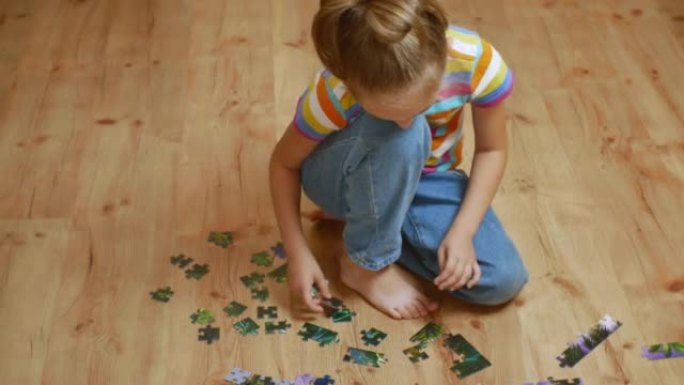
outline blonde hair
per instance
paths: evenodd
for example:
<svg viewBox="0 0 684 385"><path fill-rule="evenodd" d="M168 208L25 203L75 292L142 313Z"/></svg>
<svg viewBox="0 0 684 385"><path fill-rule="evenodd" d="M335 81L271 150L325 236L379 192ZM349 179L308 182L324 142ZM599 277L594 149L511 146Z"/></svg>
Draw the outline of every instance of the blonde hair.
<svg viewBox="0 0 684 385"><path fill-rule="evenodd" d="M425 78L427 70L432 67L441 72L445 66L447 54L446 30L449 26L445 12L436 0L321 0L319 10L315 16L312 27L312 36L318 56L324 65L336 76L341 79L351 88L361 89L365 92L376 93L390 92L405 89Z"/></svg>

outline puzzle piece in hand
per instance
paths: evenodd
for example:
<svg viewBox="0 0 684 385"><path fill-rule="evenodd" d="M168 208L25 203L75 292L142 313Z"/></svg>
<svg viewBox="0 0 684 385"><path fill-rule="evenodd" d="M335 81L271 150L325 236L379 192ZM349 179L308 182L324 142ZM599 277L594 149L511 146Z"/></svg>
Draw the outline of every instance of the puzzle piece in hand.
<svg viewBox="0 0 684 385"><path fill-rule="evenodd" d="M333 385L335 384L335 380L330 377L329 375L324 375L326 376L316 379L313 383L313 385Z"/></svg>
<svg viewBox="0 0 684 385"><path fill-rule="evenodd" d="M179 267L180 268L184 268L191 264L193 261L193 259L189 257L186 257L185 254L178 254L180 255L170 257L170 260L172 264Z"/></svg>
<svg viewBox="0 0 684 385"><path fill-rule="evenodd" d="M195 313L191 314L190 318L192 323L195 324L206 325L214 322L215 318L213 314L208 310L204 308L199 308Z"/></svg>
<svg viewBox="0 0 684 385"><path fill-rule="evenodd" d="M261 251L253 254L252 253L251 262L259 266L265 267L269 267L273 265L274 259L272 255L265 251Z"/></svg>
<svg viewBox="0 0 684 385"><path fill-rule="evenodd" d="M197 280L201 279L201 278L209 272L209 269L207 264L200 265L198 264L194 264L191 269L189 269L185 270L185 274L187 279L193 278Z"/></svg>
<svg viewBox="0 0 684 385"><path fill-rule="evenodd" d="M275 244L277 245L272 246L271 249L272 253L277 257L281 259L287 258L286 257L286 252L284 248L283 242L279 242Z"/></svg>
<svg viewBox="0 0 684 385"><path fill-rule="evenodd" d="M223 312L226 313L227 316L232 317L236 317L242 314L247 308L248 307L235 301L232 301L229 305L223 308Z"/></svg>
<svg viewBox="0 0 684 385"><path fill-rule="evenodd" d="M251 288L251 298L257 300L258 300L263 303L267 301L269 297L269 291L267 287L263 287L259 288Z"/></svg>
<svg viewBox="0 0 684 385"><path fill-rule="evenodd" d="M304 341L313 340L319 343L319 346L323 347L323 346L339 342L338 333L334 331L312 324L307 322L303 325L302 329L298 333L298 335L301 336Z"/></svg>
<svg viewBox="0 0 684 385"><path fill-rule="evenodd" d="M343 359L345 362L349 362L354 363L360 365L371 366L377 368L381 365L386 363L387 359L385 358L384 354L350 347L347 352Z"/></svg>
<svg viewBox="0 0 684 385"><path fill-rule="evenodd" d="M364 345L369 346L378 346L387 336L387 334L375 328L372 328L368 330L364 330L361 332L362 338Z"/></svg>
<svg viewBox="0 0 684 385"><path fill-rule="evenodd" d="M453 363L451 370L457 374L460 379L462 379L474 373L491 366L491 363L474 348L461 334L449 336L444 343L444 346L449 348L457 355L457 359Z"/></svg>
<svg viewBox="0 0 684 385"><path fill-rule="evenodd" d="M272 271L268 273L268 277L279 283L283 283L286 282L287 278L287 263L285 263Z"/></svg>
<svg viewBox="0 0 684 385"><path fill-rule="evenodd" d="M672 342L674 343L659 344L643 347L642 352L642 357L648 358L650 360L656 360L670 358L680 357L684 357L684 342Z"/></svg>
<svg viewBox="0 0 684 385"><path fill-rule="evenodd" d="M427 344L432 342L440 338L445 332L443 326L430 322L410 338L410 341L414 343L423 343Z"/></svg>
<svg viewBox="0 0 684 385"><path fill-rule="evenodd" d="M153 292L150 292L152 299L162 302L168 302L173 295L174 293L171 289L171 288L167 286L166 288L161 288Z"/></svg>
<svg viewBox="0 0 684 385"><path fill-rule="evenodd" d="M278 314L276 306L263 307L265 306L258 306L257 309L257 318L260 319L268 318L269 319L274 319L278 318Z"/></svg>
<svg viewBox="0 0 684 385"><path fill-rule="evenodd" d="M212 243L220 247L225 248L233 244L233 232L210 232L208 238L208 242Z"/></svg>
<svg viewBox="0 0 684 385"><path fill-rule="evenodd" d="M429 358L429 356L424 350L428 345L422 343L403 350L403 354L407 356L411 362L416 363Z"/></svg>
<svg viewBox="0 0 684 385"><path fill-rule="evenodd" d="M268 321L266 322L265 323L265 330L267 335L271 335L276 333L281 334L285 334L290 327L293 326L285 321L281 321L277 323L276 323Z"/></svg>
<svg viewBox="0 0 684 385"><path fill-rule="evenodd" d="M263 283L265 279L265 275L260 273L254 272L249 275L247 275L240 277L241 282L249 289L256 287L258 285Z"/></svg>
<svg viewBox="0 0 684 385"><path fill-rule="evenodd" d="M356 313L351 311L349 308L344 307L333 312L330 317L334 323L351 322L352 318L357 315L356 314Z"/></svg>
<svg viewBox="0 0 684 385"><path fill-rule="evenodd" d="M579 336L576 341L572 343L556 358L559 362L560 367L572 367L576 364L602 342L606 339L623 324L610 316L606 315L587 333Z"/></svg>
<svg viewBox="0 0 684 385"><path fill-rule="evenodd" d="M254 321L248 317L234 324L233 327L236 330L243 336L254 336L258 335L259 325Z"/></svg>
<svg viewBox="0 0 684 385"><path fill-rule="evenodd" d="M207 344L211 344L214 340L218 340L220 337L220 329L218 328L212 327L212 325L208 325L203 328L199 329L199 333L198 340L207 342Z"/></svg>
<svg viewBox="0 0 684 385"><path fill-rule="evenodd" d="M224 380L228 382L231 385L244 385L251 376L252 374L251 372L244 370L238 367L232 369L230 373L224 377Z"/></svg>

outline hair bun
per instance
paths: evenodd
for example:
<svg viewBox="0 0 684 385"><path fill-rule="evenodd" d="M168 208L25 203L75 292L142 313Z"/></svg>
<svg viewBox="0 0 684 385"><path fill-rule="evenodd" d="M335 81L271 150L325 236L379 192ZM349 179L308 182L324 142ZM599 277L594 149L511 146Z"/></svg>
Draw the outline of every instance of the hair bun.
<svg viewBox="0 0 684 385"><path fill-rule="evenodd" d="M360 2L365 4L366 8L365 17L368 24L374 32L374 37L379 41L386 44L390 44L397 43L403 40L413 27L416 19L420 1L415 0L368 0Z"/></svg>

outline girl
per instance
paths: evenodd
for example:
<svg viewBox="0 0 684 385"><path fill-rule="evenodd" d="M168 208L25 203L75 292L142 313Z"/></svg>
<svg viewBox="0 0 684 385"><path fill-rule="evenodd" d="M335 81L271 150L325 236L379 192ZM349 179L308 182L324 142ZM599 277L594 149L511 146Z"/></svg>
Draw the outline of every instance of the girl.
<svg viewBox="0 0 684 385"><path fill-rule="evenodd" d="M339 259L342 282L365 297L373 305L395 319L419 318L437 309L437 303L423 294L412 276L394 262L457 298L472 303L494 305L509 301L527 281L528 275L517 251L490 207L506 164L507 140L504 101L512 89L512 74L497 51L476 33L449 25L444 11L436 0L322 0L311 29L316 51L325 66L299 100L295 117L273 152L270 167L270 182L276 216L289 259L289 284L294 300L317 312L323 311L319 301L311 297L311 287L316 283L324 297L330 297L328 284L303 235L299 213L300 189L329 216L343 220L345 252ZM462 157L464 105L471 103L476 143L470 178L457 168Z"/></svg>

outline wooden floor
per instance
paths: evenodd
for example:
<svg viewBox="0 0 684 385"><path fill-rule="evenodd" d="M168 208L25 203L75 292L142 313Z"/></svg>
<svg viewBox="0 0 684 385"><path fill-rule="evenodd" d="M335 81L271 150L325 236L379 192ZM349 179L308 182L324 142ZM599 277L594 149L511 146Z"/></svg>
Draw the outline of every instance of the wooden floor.
<svg viewBox="0 0 684 385"><path fill-rule="evenodd" d="M498 47L518 75L516 91L510 102L511 157L495 206L529 267L532 278L518 300L505 308L485 309L446 302L434 320L465 336L491 360L494 366L461 382L449 370L450 358L444 349L429 348L430 359L414 366L400 352L425 321L389 321L332 278L334 289L358 314L352 324L332 324L324 318L315 321L340 331L341 343L324 349L296 337L302 322L293 319L284 287L271 283L271 301L294 326L285 336L238 337L221 310L231 299L248 304L253 318L255 304L237 278L258 268L248 262L251 253L270 247L278 238L267 186L267 164L271 149L291 118L296 99L319 66L307 30L317 2L309 0L0 0L0 384L219 384L234 365L277 378L292 378L300 373L331 374L339 384L482 384L515 385L547 378L583 377L586 384L674 385L684 378L684 359L651 362L639 357L643 344L684 341L684 1L677 0L446 0L453 22L478 30ZM619 331L573 369L560 369L555 358L577 334L585 331L607 313L625 323ZM358 332L374 325L391 335L377 350L386 353L390 363L376 371L342 362L347 346L362 347ZM331 278L337 273L330 257L340 247L337 228L306 225L314 248ZM200 343L188 315L200 306L217 312L222 340L210 346ZM189 280L167 261L170 255L182 252L210 265L211 273L200 281ZM227 251L205 242L209 230L236 230L236 245ZM177 293L167 305L153 302L147 293L167 284Z"/></svg>

